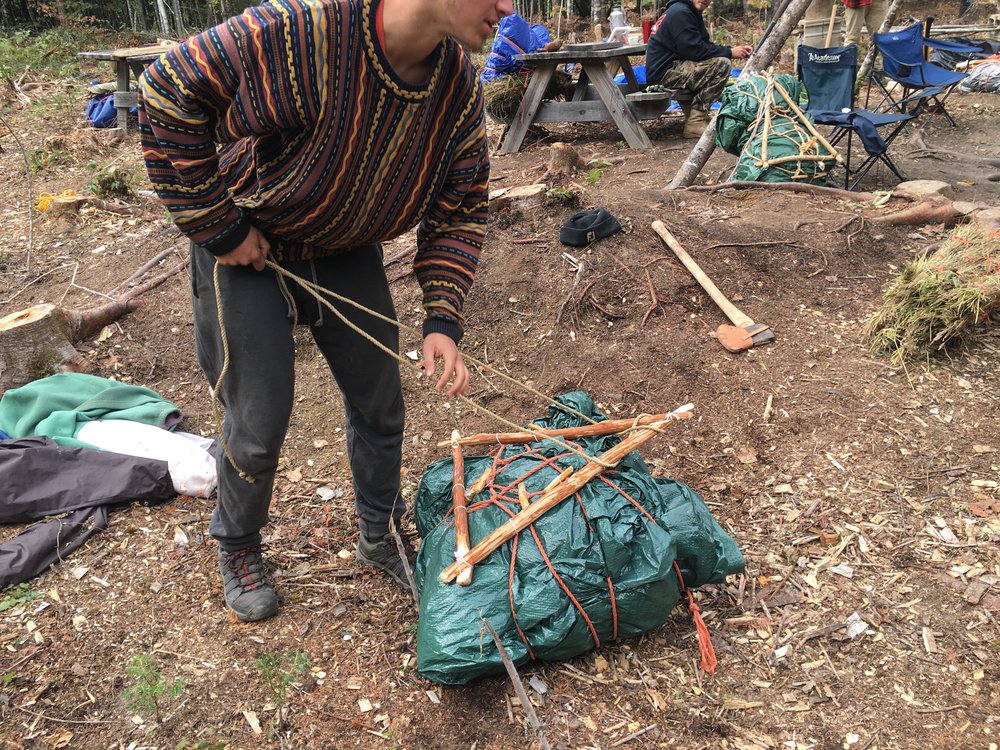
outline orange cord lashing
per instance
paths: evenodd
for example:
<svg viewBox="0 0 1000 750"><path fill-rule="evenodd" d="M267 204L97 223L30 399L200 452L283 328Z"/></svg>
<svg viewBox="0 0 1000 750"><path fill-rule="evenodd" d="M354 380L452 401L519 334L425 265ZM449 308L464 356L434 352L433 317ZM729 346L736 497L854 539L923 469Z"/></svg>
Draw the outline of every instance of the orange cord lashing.
<svg viewBox="0 0 1000 750"><path fill-rule="evenodd" d="M713 675L717 665L717 659L712 642L710 633L692 593L685 585L679 566L675 560L674 565L680 585L681 591L687 595L688 602L696 628L696 634L701 656L700 666L707 674Z"/></svg>

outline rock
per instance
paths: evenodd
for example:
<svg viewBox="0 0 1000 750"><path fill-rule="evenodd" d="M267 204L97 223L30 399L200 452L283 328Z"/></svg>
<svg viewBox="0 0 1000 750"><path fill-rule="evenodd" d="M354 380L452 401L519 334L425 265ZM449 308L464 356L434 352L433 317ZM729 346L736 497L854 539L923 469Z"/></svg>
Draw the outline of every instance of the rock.
<svg viewBox="0 0 1000 750"><path fill-rule="evenodd" d="M893 196L918 201L939 195L951 198L953 193L951 185L945 182L936 180L913 180L900 183L893 191Z"/></svg>
<svg viewBox="0 0 1000 750"><path fill-rule="evenodd" d="M993 207L980 210L974 214L972 218L973 222L986 229L1000 229L1000 207Z"/></svg>

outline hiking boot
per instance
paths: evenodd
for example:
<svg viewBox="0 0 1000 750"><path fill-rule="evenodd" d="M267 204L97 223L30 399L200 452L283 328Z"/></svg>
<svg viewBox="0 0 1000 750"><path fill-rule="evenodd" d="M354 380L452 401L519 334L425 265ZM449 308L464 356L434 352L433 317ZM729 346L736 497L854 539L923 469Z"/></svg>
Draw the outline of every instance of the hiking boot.
<svg viewBox="0 0 1000 750"><path fill-rule="evenodd" d="M366 565L382 569L386 572L408 592L413 593L407 578L403 562L393 535L388 533L380 538L369 539L362 533L357 544L356 553L358 560ZM415 572L416 560L416 554L406 534L400 533L406 557L411 573Z"/></svg>
<svg viewBox="0 0 1000 750"><path fill-rule="evenodd" d="M709 116L708 111L692 107L691 111L685 122L683 132L683 137L687 139L700 138L709 123Z"/></svg>
<svg viewBox="0 0 1000 750"><path fill-rule="evenodd" d="M220 572L223 580L226 603L242 622L251 622L261 620L272 616L278 611L278 599L274 588L267 578L264 569L260 544L230 553L220 549L218 559Z"/></svg>

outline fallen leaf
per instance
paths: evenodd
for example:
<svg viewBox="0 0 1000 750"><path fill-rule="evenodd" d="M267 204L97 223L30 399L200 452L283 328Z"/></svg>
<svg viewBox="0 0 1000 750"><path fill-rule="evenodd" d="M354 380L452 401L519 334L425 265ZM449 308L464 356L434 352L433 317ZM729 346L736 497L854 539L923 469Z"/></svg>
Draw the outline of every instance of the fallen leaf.
<svg viewBox="0 0 1000 750"><path fill-rule="evenodd" d="M757 460L757 453L752 447L746 446L736 451L735 456L740 463L747 464L754 464Z"/></svg>
<svg viewBox="0 0 1000 750"><path fill-rule="evenodd" d="M255 735L262 735L262 729L258 718L255 712L247 710L244 710L242 713Z"/></svg>
<svg viewBox="0 0 1000 750"><path fill-rule="evenodd" d="M302 477L302 472L301 467L297 467L285 473L286 478L291 482L297 482L301 481Z"/></svg>
<svg viewBox="0 0 1000 750"><path fill-rule="evenodd" d="M787 484L780 484L775 486L773 491L777 494L794 494L794 490L791 485L786 483Z"/></svg>
<svg viewBox="0 0 1000 750"><path fill-rule="evenodd" d="M971 501L968 506L970 513L974 516L981 518L985 518L994 514L995 510L993 503L989 502L983 502Z"/></svg>

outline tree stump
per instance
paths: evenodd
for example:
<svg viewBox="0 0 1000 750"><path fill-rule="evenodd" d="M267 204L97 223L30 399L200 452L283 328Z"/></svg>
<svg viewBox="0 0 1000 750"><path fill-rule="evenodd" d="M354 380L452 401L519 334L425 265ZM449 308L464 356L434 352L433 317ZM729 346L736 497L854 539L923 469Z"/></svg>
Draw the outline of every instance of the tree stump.
<svg viewBox="0 0 1000 750"><path fill-rule="evenodd" d="M66 371L88 371L91 365L74 347L74 343L91 337L105 326L137 308L139 303L135 300L114 301L102 306L82 311L65 310L50 304L42 304L11 314L0 320L0 393L8 389L19 387L40 378Z"/></svg>

